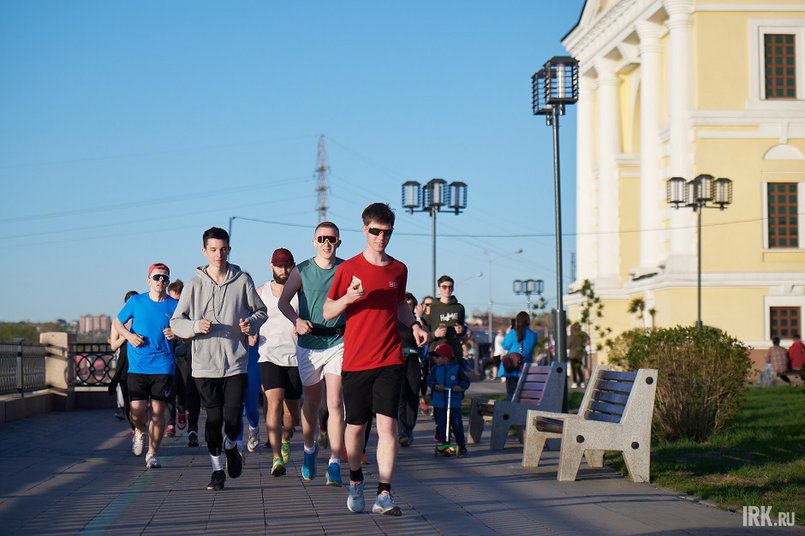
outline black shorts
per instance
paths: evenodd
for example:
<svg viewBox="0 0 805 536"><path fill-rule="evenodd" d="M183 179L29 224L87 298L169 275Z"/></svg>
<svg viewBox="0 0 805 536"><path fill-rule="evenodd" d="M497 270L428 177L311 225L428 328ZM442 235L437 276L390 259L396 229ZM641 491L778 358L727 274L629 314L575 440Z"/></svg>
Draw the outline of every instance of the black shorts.
<svg viewBox="0 0 805 536"><path fill-rule="evenodd" d="M134 401L145 400L149 400L169 401L174 395L174 376L170 374L150 374L128 373L127 382L129 400Z"/></svg>
<svg viewBox="0 0 805 536"><path fill-rule="evenodd" d="M397 419L399 410L399 404L403 374L403 365L393 365L384 367L362 371L342 371L342 379L343 397L346 413L345 419L348 424L359 425L369 422L375 412L376 413Z"/></svg>
<svg viewBox="0 0 805 536"><path fill-rule="evenodd" d="M303 388L299 373L298 367L288 367L282 366L269 362L259 362L261 382L264 390L280 389L284 389L284 398L287 400L298 400L302 397Z"/></svg>
<svg viewBox="0 0 805 536"><path fill-rule="evenodd" d="M195 380L201 403L204 408L221 407L235 407L242 406L248 383L248 378L247 374L240 374L222 378L194 378Z"/></svg>

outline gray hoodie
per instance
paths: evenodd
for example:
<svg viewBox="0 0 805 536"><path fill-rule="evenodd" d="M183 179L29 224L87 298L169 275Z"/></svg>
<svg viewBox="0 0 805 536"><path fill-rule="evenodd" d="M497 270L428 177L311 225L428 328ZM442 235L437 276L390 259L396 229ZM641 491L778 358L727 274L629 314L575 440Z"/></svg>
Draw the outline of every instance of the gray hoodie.
<svg viewBox="0 0 805 536"><path fill-rule="evenodd" d="M235 265L229 263L225 282L220 286L207 274L207 266L199 267L197 274L184 289L170 323L171 328L178 338L192 339L192 373L195 378L220 378L247 373L248 359L248 337L240 331L239 320L244 318L250 321L250 334L257 334L260 327L267 319L267 309L257 293L252 278ZM199 332L199 322L203 319L211 320L212 327L209 333L203 334Z"/></svg>

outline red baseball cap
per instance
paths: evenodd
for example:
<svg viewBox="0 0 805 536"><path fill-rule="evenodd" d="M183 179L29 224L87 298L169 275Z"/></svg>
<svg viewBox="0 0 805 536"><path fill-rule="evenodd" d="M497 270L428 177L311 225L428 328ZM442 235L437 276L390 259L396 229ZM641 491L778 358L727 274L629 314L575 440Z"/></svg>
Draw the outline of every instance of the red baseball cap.
<svg viewBox="0 0 805 536"><path fill-rule="evenodd" d="M148 276L150 277L151 273L156 269L160 269L164 270L168 272L168 276L170 274L170 270L168 266L163 263L155 263L151 265L150 266L148 270Z"/></svg>
<svg viewBox="0 0 805 536"><path fill-rule="evenodd" d="M447 342L442 342L435 347L434 352L435 354L445 358L449 359L453 357L453 349Z"/></svg>
<svg viewBox="0 0 805 536"><path fill-rule="evenodd" d="M295 264L294 258L292 254L288 249L284 248L277 248L273 253L270 262L275 266L287 266Z"/></svg>

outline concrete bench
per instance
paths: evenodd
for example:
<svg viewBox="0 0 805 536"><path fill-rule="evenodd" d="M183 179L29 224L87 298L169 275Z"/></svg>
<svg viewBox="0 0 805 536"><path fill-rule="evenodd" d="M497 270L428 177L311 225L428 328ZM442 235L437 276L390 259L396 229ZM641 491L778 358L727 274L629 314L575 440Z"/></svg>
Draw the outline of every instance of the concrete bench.
<svg viewBox="0 0 805 536"><path fill-rule="evenodd" d="M557 480L574 482L583 456L591 467L603 467L603 455L606 450L621 451L630 476L634 482L648 482L650 473L651 428L657 381L657 369L640 369L636 372L617 372L602 366L595 369L589 382L577 415L528 410L522 466L527 467L537 467L547 439L561 438L561 448Z"/></svg>
<svg viewBox="0 0 805 536"><path fill-rule="evenodd" d="M565 367L559 362L544 367L529 363L523 366L512 401L472 398L469 419L469 434L471 443L480 443L486 417L492 417L492 425L490 441L490 449L499 450L504 448L510 426L524 426L528 409L540 409L546 411L561 411L563 392L566 387Z"/></svg>

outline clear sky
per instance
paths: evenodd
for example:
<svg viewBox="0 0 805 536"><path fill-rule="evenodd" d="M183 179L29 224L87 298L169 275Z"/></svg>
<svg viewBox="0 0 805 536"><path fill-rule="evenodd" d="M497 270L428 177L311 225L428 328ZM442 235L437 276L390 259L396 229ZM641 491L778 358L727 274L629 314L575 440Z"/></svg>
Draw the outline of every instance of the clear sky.
<svg viewBox="0 0 805 536"><path fill-rule="evenodd" d="M407 214L401 207L401 183L438 177L468 183L468 208L462 215L438 215L437 270L456 279L456 295L469 312L488 308L491 258L494 313L509 314L523 308L526 300L511 293L513 279L544 279L548 301L555 303L552 130L531 113L530 77L550 56L567 54L559 41L577 23L584 0L393 2L359 1L137 1L43 1L0 1L0 180L3 201L0 216L0 321L74 319L83 314L117 314L127 289L146 290L146 267L156 261L168 263L174 276L188 281L203 262L201 234L209 226L226 227L234 215L231 261L251 273L258 284L270 277L269 258L275 247L288 247L299 261L313 255L312 232L317 221L314 167L319 136L324 135L331 168L328 217L342 227L341 257L348 258L363 250L360 213L372 201L388 202L397 212L396 232L387 251L409 266L409 289L419 298L431 291L430 217L424 213ZM570 257L575 248L575 109L571 106L561 121L565 288L570 280ZM523 254L505 256L521 247Z"/></svg>

